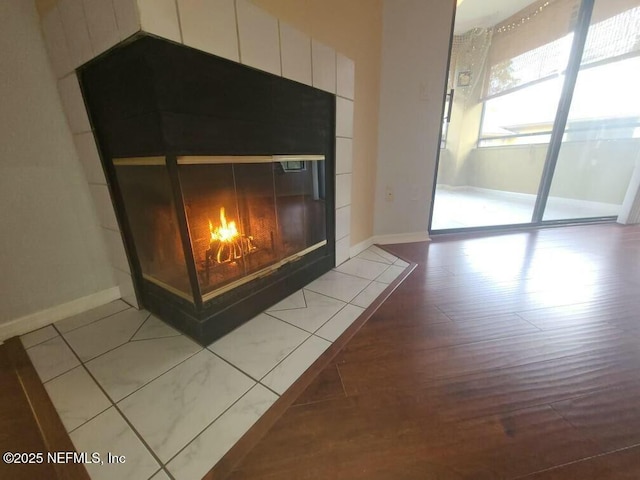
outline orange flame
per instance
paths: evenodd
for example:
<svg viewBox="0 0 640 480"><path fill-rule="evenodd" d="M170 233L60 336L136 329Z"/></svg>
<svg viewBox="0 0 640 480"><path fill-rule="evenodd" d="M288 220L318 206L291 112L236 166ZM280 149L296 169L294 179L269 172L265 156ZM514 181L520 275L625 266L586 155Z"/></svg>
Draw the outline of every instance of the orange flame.
<svg viewBox="0 0 640 480"><path fill-rule="evenodd" d="M225 215L225 211L224 207L220 207L220 225L214 229L212 222L209 219L209 226L211 237L211 241L228 242L232 242L239 235L236 227L236 223L233 221L227 223Z"/></svg>

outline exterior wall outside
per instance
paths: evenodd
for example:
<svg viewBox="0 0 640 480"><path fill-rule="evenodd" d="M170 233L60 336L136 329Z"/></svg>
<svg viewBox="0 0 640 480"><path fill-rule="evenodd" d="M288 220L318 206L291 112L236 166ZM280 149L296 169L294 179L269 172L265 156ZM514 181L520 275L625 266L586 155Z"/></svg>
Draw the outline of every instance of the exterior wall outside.
<svg viewBox="0 0 640 480"><path fill-rule="evenodd" d="M580 200L617 204L622 204L634 169L640 147L640 140L610 140L595 142L567 142L563 144L557 165L551 191L551 196ZM547 144L542 145L491 147L474 149L465 163L463 176L467 181L465 185L491 189L531 194L537 193L547 150Z"/></svg>

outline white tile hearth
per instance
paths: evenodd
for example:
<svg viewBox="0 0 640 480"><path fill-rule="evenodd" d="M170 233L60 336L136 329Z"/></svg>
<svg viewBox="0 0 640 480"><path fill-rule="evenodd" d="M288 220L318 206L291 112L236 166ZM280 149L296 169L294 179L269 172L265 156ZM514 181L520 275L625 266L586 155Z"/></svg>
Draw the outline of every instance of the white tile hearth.
<svg viewBox="0 0 640 480"><path fill-rule="evenodd" d="M202 478L222 457L277 399L277 395L258 383L230 408L199 435L171 461L167 465L168 470L178 479L185 480L198 480Z"/></svg>
<svg viewBox="0 0 640 480"><path fill-rule="evenodd" d="M81 452L98 452L105 464L86 464L87 471L93 480L133 480L146 479L159 470L160 466L114 406L69 434L77 450ZM115 455L125 455L126 459L124 463L115 463L109 464L106 460L108 453Z"/></svg>
<svg viewBox="0 0 640 480"><path fill-rule="evenodd" d="M151 314L132 338L131 341L154 339L178 336L182 335L177 331Z"/></svg>
<svg viewBox="0 0 640 480"><path fill-rule="evenodd" d="M146 311L139 311L118 300L22 336L22 342L78 451L99 451L104 458L108 452L127 456L124 465L86 465L92 479L198 479L208 472L277 399L317 360L409 264L374 245L353 259L332 270L206 348L202 347ZM344 259L348 256L348 235Z"/></svg>
<svg viewBox="0 0 640 480"><path fill-rule="evenodd" d="M209 346L210 350L231 363L258 381L308 337L309 333L279 320L266 314L261 314L233 331Z"/></svg>
<svg viewBox="0 0 640 480"><path fill-rule="evenodd" d="M83 366L79 366L67 372L46 383L45 387L66 429L70 432L112 406L110 401L87 372Z"/></svg>
<svg viewBox="0 0 640 480"><path fill-rule="evenodd" d="M74 368L80 364L77 358L60 336L56 337L34 346L26 350L40 378L43 383Z"/></svg>
<svg viewBox="0 0 640 480"><path fill-rule="evenodd" d="M81 360L85 362L127 342L135 333L147 318L150 314L145 311L140 311L130 308L106 318L63 334L66 340L76 353Z"/></svg>
<svg viewBox="0 0 640 480"><path fill-rule="evenodd" d="M282 310L286 310L298 308L306 308L306 302L305 297L302 290L295 291L296 292L268 309L267 312L277 311Z"/></svg>
<svg viewBox="0 0 640 480"><path fill-rule="evenodd" d="M381 248L375 245L373 245L366 250L373 253L374 253L388 261L390 263L394 263L397 259L397 257L388 252Z"/></svg>
<svg viewBox="0 0 640 480"><path fill-rule="evenodd" d="M336 340L363 312L364 308L353 305L348 305L343 309L317 331L317 335L332 342Z"/></svg>
<svg viewBox="0 0 640 480"><path fill-rule="evenodd" d="M302 290L303 294L306 300L306 307L296 308L292 309L268 312L268 314L302 329L312 334L346 305L346 303L336 299L308 290Z"/></svg>
<svg viewBox="0 0 640 480"><path fill-rule="evenodd" d="M370 280L373 280L380 276L383 272L389 268L387 265L359 258L352 258L335 269L340 272Z"/></svg>
<svg viewBox="0 0 640 480"><path fill-rule="evenodd" d="M404 267L397 265L393 265L387 268L379 277L375 279L379 282L386 283L388 284L392 282L404 271L406 267Z"/></svg>
<svg viewBox="0 0 640 480"><path fill-rule="evenodd" d="M166 463L213 421L253 386L257 383L235 368L205 349L120 402L119 407L161 460Z"/></svg>
<svg viewBox="0 0 640 480"><path fill-rule="evenodd" d="M26 349L58 336L58 333L52 325L39 329L22 336L21 340L24 347Z"/></svg>
<svg viewBox="0 0 640 480"><path fill-rule="evenodd" d="M364 308L368 307L388 286L388 284L376 281L373 281L359 294L351 301L351 304Z"/></svg>
<svg viewBox="0 0 640 480"><path fill-rule="evenodd" d="M334 298L341 300L345 302L349 302L365 288L370 282L369 280L333 270L332 270L309 284L306 289Z"/></svg>
<svg viewBox="0 0 640 480"><path fill-rule="evenodd" d="M409 266L409 263L403 260L399 259L397 259L394 263L394 265L399 266L405 268Z"/></svg>
<svg viewBox="0 0 640 480"><path fill-rule="evenodd" d="M119 312L132 308L120 299L101 306L71 317L59 321L55 323L56 329L62 333L65 333L75 329L105 318Z"/></svg>
<svg viewBox="0 0 640 480"><path fill-rule="evenodd" d="M141 341L131 341L115 349L88 362L86 366L113 401L117 402L196 353L201 349L196 343L181 335L167 338L149 339Z"/></svg>
<svg viewBox="0 0 640 480"><path fill-rule="evenodd" d="M377 253L373 249L369 248L356 256L355 258L361 258L361 259L373 261L389 265L393 264L393 261L386 258Z"/></svg>
<svg viewBox="0 0 640 480"><path fill-rule="evenodd" d="M160 470L160 471L150 478L150 480L171 480L169 476L166 474L164 470Z"/></svg>
<svg viewBox="0 0 640 480"><path fill-rule="evenodd" d="M283 394L291 384L301 376L307 369L331 344L325 340L316 336L311 336L289 356L268 374L261 382L279 394Z"/></svg>

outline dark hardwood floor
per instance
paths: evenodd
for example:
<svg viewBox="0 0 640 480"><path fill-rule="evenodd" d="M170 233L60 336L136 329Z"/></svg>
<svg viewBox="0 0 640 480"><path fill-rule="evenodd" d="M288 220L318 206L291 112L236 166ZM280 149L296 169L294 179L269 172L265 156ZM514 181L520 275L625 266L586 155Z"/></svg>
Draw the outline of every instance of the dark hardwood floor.
<svg viewBox="0 0 640 480"><path fill-rule="evenodd" d="M231 473L230 479L419 479L423 480L496 479L565 480L640 479L640 227L592 225L469 238L436 238L432 243L390 246L392 252L419 265Z"/></svg>
<svg viewBox="0 0 640 480"><path fill-rule="evenodd" d="M0 454L4 455L0 463L0 480L90 480L83 463L50 463L47 458L47 452L67 452L74 451L74 447L29 358L20 341L16 336L0 344ZM7 463L3 458L7 452L15 454L25 454L20 463Z"/></svg>

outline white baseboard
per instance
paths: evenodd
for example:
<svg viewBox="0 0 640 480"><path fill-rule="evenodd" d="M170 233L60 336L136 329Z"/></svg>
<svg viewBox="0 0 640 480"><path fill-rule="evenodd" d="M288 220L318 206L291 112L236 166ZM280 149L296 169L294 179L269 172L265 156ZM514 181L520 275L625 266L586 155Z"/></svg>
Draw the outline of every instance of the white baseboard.
<svg viewBox="0 0 640 480"><path fill-rule="evenodd" d="M371 237L357 244L350 247L349 252L350 258L352 258L356 256L360 253L365 250L372 245L373 245L374 241L374 237Z"/></svg>
<svg viewBox="0 0 640 480"><path fill-rule="evenodd" d="M119 287L115 286L75 300L40 311L0 324L0 341L38 329L63 319L83 312L121 298Z"/></svg>
<svg viewBox="0 0 640 480"><path fill-rule="evenodd" d="M414 233L397 234L381 235L375 235L373 238L373 243L382 245L389 244L411 243L418 242L430 241L431 240L427 232L416 232Z"/></svg>

